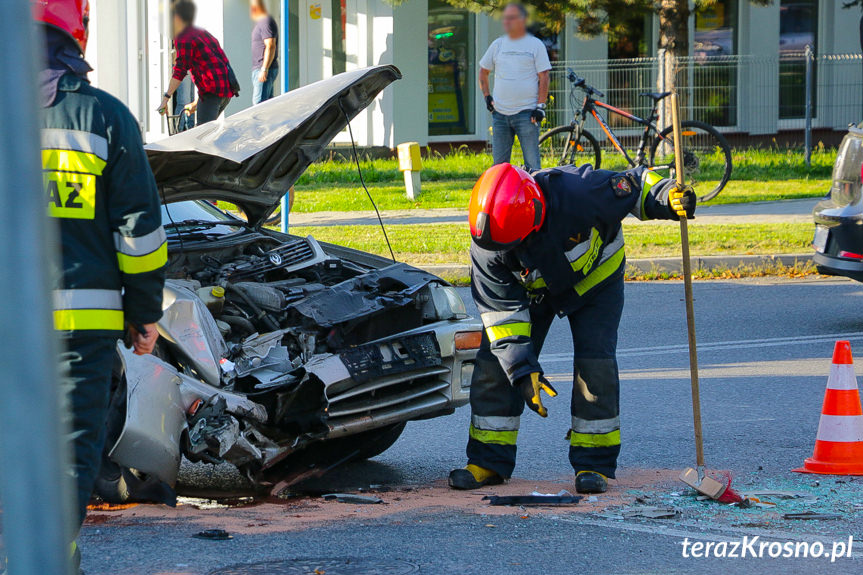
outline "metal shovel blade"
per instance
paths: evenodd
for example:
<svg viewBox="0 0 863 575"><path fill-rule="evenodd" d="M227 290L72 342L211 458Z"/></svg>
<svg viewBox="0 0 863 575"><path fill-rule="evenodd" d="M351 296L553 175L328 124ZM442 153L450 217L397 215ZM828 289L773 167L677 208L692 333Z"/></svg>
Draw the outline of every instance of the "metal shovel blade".
<svg viewBox="0 0 863 575"><path fill-rule="evenodd" d="M700 493L714 499L720 498L727 488L727 484L716 480L701 473L696 469L691 467L686 469L680 474L679 479Z"/></svg>

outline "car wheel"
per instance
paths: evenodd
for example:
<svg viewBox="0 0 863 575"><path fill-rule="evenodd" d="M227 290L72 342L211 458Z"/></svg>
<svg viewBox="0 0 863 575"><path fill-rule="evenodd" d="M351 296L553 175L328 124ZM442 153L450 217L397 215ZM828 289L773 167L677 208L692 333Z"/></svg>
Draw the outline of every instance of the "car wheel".
<svg viewBox="0 0 863 575"><path fill-rule="evenodd" d="M298 469L313 468L325 468L372 458L383 453L397 441L406 426L406 422L399 423L341 438L316 442L303 449L292 454L275 466L264 471L263 476L266 480L276 482L284 478L287 474L296 473Z"/></svg>
<svg viewBox="0 0 863 575"><path fill-rule="evenodd" d="M383 453L396 442L405 428L406 422L388 426L332 440L327 440L313 444L301 451L305 459L310 458L328 463L333 463L341 460L345 463L355 461L359 461L372 458Z"/></svg>
<svg viewBox="0 0 863 575"><path fill-rule="evenodd" d="M353 460L361 460L370 459L382 454L396 443L406 426L406 422L402 422L391 426L376 430L366 432L367 436L359 440L361 444L359 447L360 454ZM344 439L354 439L351 436ZM365 434L359 434L355 438Z"/></svg>

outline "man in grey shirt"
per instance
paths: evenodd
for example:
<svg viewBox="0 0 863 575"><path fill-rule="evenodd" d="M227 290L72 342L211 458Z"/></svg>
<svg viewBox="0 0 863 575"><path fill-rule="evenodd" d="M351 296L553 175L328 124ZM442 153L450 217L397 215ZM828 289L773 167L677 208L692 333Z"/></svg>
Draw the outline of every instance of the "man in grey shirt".
<svg viewBox="0 0 863 575"><path fill-rule="evenodd" d="M540 125L545 116L545 102L548 96L550 64L545 46L540 40L527 32L527 12L523 5L511 2L503 9L502 24L506 34L496 39L490 46L480 61L479 83L488 109L493 115L492 127L493 131L492 144L493 160L495 164L510 162L514 137L518 137L526 167L531 171L540 169L539 134ZM495 81L493 96L489 89L489 75L493 70Z"/></svg>
<svg viewBox="0 0 863 575"><path fill-rule="evenodd" d="M253 106L272 98L274 94L274 84L279 72L278 51L279 30L275 19L270 16L263 0L250 0L250 16L255 24L252 33L252 70Z"/></svg>

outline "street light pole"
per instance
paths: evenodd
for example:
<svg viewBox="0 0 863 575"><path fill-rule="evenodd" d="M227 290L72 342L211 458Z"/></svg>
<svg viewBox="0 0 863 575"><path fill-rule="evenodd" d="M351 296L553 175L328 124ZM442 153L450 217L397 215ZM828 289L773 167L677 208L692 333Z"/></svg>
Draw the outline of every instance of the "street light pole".
<svg viewBox="0 0 863 575"><path fill-rule="evenodd" d="M71 487L66 474L67 451L62 436L65 422L60 408L56 345L51 324L50 265L56 231L47 223L39 157L39 113L35 78L40 59L29 0L4 0L0 28L0 75L8 89L0 90L0 349L5 357L0 375L0 503L2 507L3 537L9 560L8 575L68 574L71 533Z"/></svg>

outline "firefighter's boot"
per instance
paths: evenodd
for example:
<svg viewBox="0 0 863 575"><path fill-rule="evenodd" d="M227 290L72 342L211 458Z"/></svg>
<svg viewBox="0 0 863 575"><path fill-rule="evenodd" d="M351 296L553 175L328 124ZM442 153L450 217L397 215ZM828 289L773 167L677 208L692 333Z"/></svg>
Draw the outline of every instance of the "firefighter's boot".
<svg viewBox="0 0 863 575"><path fill-rule="evenodd" d="M459 490L470 490L477 489L486 485L497 485L503 483L503 479L497 472L475 465L469 464L464 468L456 469L450 472L448 482L450 487Z"/></svg>
<svg viewBox="0 0 863 575"><path fill-rule="evenodd" d="M575 483L576 491L581 494L594 494L606 492L608 485L606 476L600 473L593 471L580 471L576 474Z"/></svg>

